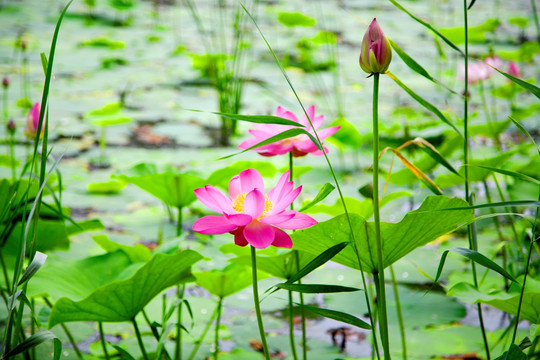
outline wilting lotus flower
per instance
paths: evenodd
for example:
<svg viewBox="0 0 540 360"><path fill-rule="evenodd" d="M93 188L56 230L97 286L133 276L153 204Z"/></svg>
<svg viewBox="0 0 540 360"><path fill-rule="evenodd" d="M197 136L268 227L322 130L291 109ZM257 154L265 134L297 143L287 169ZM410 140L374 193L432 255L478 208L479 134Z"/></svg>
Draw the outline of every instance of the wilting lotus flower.
<svg viewBox="0 0 540 360"><path fill-rule="evenodd" d="M515 62L511 61L509 64L508 70L508 74L517 78L520 78L521 76L521 72L519 68L516 64Z"/></svg>
<svg viewBox="0 0 540 360"><path fill-rule="evenodd" d="M242 246L249 244L256 248L265 248L271 245L278 247L292 248L292 241L289 235L281 229L300 229L315 225L317 221L302 213L287 209L300 193L301 185L295 189L292 181L288 181L290 172L285 172L279 180L277 185L265 195L263 179L255 169L247 169L232 178L229 184L229 197L223 194L211 185L196 189L195 194L198 199L209 208L221 214L205 216L195 222L193 226L194 231L204 234L222 234L228 232L234 235L235 244Z"/></svg>
<svg viewBox="0 0 540 360"><path fill-rule="evenodd" d="M254 150L264 156L273 156L292 152L293 157L300 157L311 153L315 155L322 155L323 153L307 135L302 134L291 138L284 139L274 143L255 148ZM248 130L253 137L239 144L239 148L246 149L282 132L289 129L295 128L294 126L271 124L255 124L255 129ZM312 134L314 134L307 118L303 114L299 122L295 114L280 106L276 109L275 116L294 121L304 126L304 129ZM316 131L320 126L324 120L324 115L315 116L315 106L310 106L306 111ZM332 135L339 130L340 126L336 126L317 131L317 133L321 141L327 137ZM329 150L323 146L325 153Z"/></svg>
<svg viewBox="0 0 540 360"><path fill-rule="evenodd" d="M363 38L361 52L359 62L362 69L369 74L376 73L383 73L387 71L392 58L392 51L390 43L375 19L373 19Z"/></svg>
<svg viewBox="0 0 540 360"><path fill-rule="evenodd" d="M38 129L41 106L39 102L36 102L30 111L27 118L26 125L24 131L25 136L30 139L35 139ZM44 134L45 123L46 119L45 119L41 129L41 133L40 138Z"/></svg>

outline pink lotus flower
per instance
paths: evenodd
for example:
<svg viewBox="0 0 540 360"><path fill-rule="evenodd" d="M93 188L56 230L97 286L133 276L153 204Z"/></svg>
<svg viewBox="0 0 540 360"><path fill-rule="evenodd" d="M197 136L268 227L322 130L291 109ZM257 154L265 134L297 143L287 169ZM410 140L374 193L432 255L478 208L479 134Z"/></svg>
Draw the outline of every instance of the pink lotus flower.
<svg viewBox="0 0 540 360"><path fill-rule="evenodd" d="M495 56L493 57L489 57L482 61L477 61L473 63L469 63L468 68L468 83L471 84L477 83L477 82L489 79L495 71L493 68L499 68L502 66L502 62L500 58ZM464 68L462 65L460 79L464 81Z"/></svg>
<svg viewBox="0 0 540 360"><path fill-rule="evenodd" d="M195 222L193 226L194 231L204 234L222 234L228 232L234 235L235 244L241 246L251 245L256 248L262 249L272 245L278 247L291 248L293 244L289 235L281 229L300 229L315 225L317 221L302 213L287 209L300 193L301 185L295 189L292 181L288 181L290 172L285 172L279 180L277 185L265 195L263 179L255 169L247 169L232 178L229 184L229 193L228 197L212 186L207 184L204 188L195 189L195 195L204 205L221 214L205 216Z"/></svg>
<svg viewBox="0 0 540 360"><path fill-rule="evenodd" d="M519 78L521 77L521 72L519 68L515 62L511 61L510 61L507 73L512 76Z"/></svg>
<svg viewBox="0 0 540 360"><path fill-rule="evenodd" d="M30 111L27 117L26 125L24 131L25 136L30 139L35 139L38 129L41 106L39 102L36 102ZM41 131L40 138L44 134L45 126L45 118Z"/></svg>
<svg viewBox="0 0 540 360"><path fill-rule="evenodd" d="M384 73L387 71L392 58L392 50L391 45L388 39L385 35L375 19L374 18L364 35L362 42L361 53L359 59L359 63L363 71L370 74L377 73Z"/></svg>
<svg viewBox="0 0 540 360"><path fill-rule="evenodd" d="M284 154L291 152L294 157L301 157L311 153L315 155L322 155L323 153L307 135L302 134L291 138L285 139L266 145L253 149L261 155L266 156L272 156ZM239 148L246 149L282 132L294 128L294 126L271 124L255 124L255 129L248 130L253 137L239 144ZM278 106L275 113L275 116L294 121L304 126L309 133L314 134L313 130L304 114L299 121L296 115L280 106ZM311 105L306 111L316 131L320 126L324 120L324 115L315 116L315 106ZM339 130L340 126L336 126L317 131L318 137L322 140L332 135ZM329 150L323 146L325 154Z"/></svg>

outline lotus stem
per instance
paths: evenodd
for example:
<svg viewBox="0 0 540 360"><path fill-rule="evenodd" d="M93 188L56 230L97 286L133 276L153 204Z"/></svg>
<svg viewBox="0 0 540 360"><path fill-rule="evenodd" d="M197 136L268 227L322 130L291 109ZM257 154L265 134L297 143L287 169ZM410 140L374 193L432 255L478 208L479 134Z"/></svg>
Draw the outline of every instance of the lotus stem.
<svg viewBox="0 0 540 360"><path fill-rule="evenodd" d="M252 270L254 304L257 317L257 321L263 348L264 355L266 360L271 360L266 339L262 317L260 308L258 291L257 278L256 257L256 253L255 249L252 245L251 248Z"/></svg>

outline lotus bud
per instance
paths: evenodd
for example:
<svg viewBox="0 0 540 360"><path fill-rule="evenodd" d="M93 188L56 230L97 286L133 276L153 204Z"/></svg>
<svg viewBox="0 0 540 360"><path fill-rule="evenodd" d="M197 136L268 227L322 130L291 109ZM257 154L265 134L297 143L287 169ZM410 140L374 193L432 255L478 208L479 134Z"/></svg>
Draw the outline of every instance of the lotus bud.
<svg viewBox="0 0 540 360"><path fill-rule="evenodd" d="M10 119L6 127L7 127L7 131L12 135L15 133L16 129L16 125L12 118Z"/></svg>
<svg viewBox="0 0 540 360"><path fill-rule="evenodd" d="M2 85L4 88L8 88L10 83L9 82L9 78L6 76L4 76L2 81Z"/></svg>
<svg viewBox="0 0 540 360"><path fill-rule="evenodd" d="M519 68L516 64L515 62L511 61L509 64L508 70L508 74L514 77L519 78L521 77L521 72Z"/></svg>
<svg viewBox="0 0 540 360"><path fill-rule="evenodd" d="M392 55L392 51L390 43L375 19L373 19L362 40L362 47L359 62L362 69L369 74L386 72L391 61Z"/></svg>
<svg viewBox="0 0 540 360"><path fill-rule="evenodd" d="M38 129L41 106L39 102L36 102L30 111L27 118L26 125L24 131L25 136L30 139L35 139ZM43 135L45 127L45 122L42 127L40 137Z"/></svg>
<svg viewBox="0 0 540 360"><path fill-rule="evenodd" d="M22 50L25 51L27 48L27 44L26 40L22 40L20 44Z"/></svg>

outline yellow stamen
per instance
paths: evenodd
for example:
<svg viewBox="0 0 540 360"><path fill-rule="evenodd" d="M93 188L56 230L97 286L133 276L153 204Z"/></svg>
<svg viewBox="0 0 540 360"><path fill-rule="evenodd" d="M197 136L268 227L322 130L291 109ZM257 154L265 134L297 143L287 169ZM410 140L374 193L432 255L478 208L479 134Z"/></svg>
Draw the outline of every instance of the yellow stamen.
<svg viewBox="0 0 540 360"><path fill-rule="evenodd" d="M240 193L234 200L232 204L233 209L237 212L240 213L244 213L244 204L247 193ZM269 198L265 195L265 201L263 213L257 218L257 220L262 218L266 216L272 209L273 208L273 204Z"/></svg>

